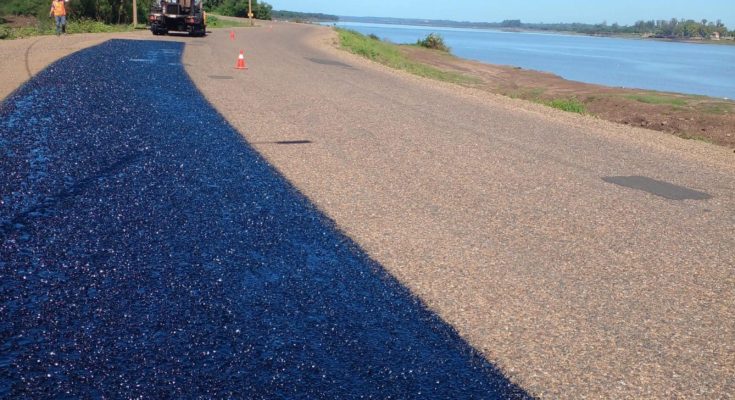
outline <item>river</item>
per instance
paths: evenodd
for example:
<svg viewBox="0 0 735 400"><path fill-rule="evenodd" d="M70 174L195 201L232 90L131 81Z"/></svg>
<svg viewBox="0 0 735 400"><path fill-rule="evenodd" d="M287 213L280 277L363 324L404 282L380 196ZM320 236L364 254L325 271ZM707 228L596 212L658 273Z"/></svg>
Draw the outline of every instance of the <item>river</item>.
<svg viewBox="0 0 735 400"><path fill-rule="evenodd" d="M735 46L670 42L650 40L628 39L554 33L522 32L508 32L497 30L340 22L336 26L358 31L364 34L372 34L395 43L413 43L433 32L442 36L454 55L468 59L495 64L510 65L529 69L554 73L567 79L616 87L636 88L735 99Z"/></svg>

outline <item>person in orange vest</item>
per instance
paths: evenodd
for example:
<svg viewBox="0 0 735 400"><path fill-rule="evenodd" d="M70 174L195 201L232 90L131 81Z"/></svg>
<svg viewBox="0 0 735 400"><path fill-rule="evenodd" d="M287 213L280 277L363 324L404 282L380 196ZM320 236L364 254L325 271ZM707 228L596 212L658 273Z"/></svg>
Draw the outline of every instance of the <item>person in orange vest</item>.
<svg viewBox="0 0 735 400"><path fill-rule="evenodd" d="M65 35L66 23L66 13L65 0L52 0L51 8L49 15L51 17L55 17L56 27L56 34L57 36L64 32Z"/></svg>

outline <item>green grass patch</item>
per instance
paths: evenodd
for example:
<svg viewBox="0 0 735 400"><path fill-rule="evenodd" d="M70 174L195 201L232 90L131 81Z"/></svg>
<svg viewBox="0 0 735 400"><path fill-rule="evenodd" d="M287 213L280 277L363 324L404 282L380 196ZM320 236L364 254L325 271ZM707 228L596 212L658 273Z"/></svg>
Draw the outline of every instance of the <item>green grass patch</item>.
<svg viewBox="0 0 735 400"><path fill-rule="evenodd" d="M66 30L67 34L88 33L117 32L130 31L134 29L132 25L111 25L96 21L87 19L82 19L78 20L68 20ZM4 25L0 25L0 39L14 39L44 35L51 35L55 34L55 25L47 23L41 23L37 26L33 27L11 27Z"/></svg>
<svg viewBox="0 0 735 400"><path fill-rule="evenodd" d="M524 87L513 90L504 92L505 91L501 91L500 93L511 98L528 100L539 103L544 103L541 99L542 95L546 92L546 88L530 87Z"/></svg>
<svg viewBox="0 0 735 400"><path fill-rule="evenodd" d="M207 28L223 28L246 27L250 27L249 22L245 21L235 21L227 19L218 18L218 15L214 15L207 13Z"/></svg>
<svg viewBox="0 0 735 400"><path fill-rule="evenodd" d="M698 107L697 108L701 111L708 114L719 115L723 115L728 114L733 112L733 106L729 104L723 103L710 103L708 104L704 104Z"/></svg>
<svg viewBox="0 0 735 400"><path fill-rule="evenodd" d="M528 88L523 92L523 96L526 98L534 99L538 99L546 92L546 88Z"/></svg>
<svg viewBox="0 0 735 400"><path fill-rule="evenodd" d="M681 133L676 134L676 135L684 139L691 140L695 140L705 142L711 144L715 144L715 142L711 139L707 137L695 134Z"/></svg>
<svg viewBox="0 0 735 400"><path fill-rule="evenodd" d="M556 99L549 101L543 103L553 108L554 108L568 112L582 114L586 113L586 108L584 104L578 100L573 98L571 99Z"/></svg>
<svg viewBox="0 0 735 400"><path fill-rule="evenodd" d="M131 25L110 25L98 21L86 19L82 19L78 20L72 20L68 22L66 32L71 34L78 33L96 33L119 32L131 31L135 28ZM51 27L51 31L55 31L55 27Z"/></svg>
<svg viewBox="0 0 735 400"><path fill-rule="evenodd" d="M371 38L354 31L336 28L340 40L340 44L343 49L393 68L400 69L416 75L442 81L466 85L476 84L482 82L479 79L453 72L444 71L437 68L409 60L400 50L400 46Z"/></svg>
<svg viewBox="0 0 735 400"><path fill-rule="evenodd" d="M688 105L687 100L681 98L662 95L652 94L636 94L625 96L629 99L648 104L652 104L669 105L678 107L682 107Z"/></svg>

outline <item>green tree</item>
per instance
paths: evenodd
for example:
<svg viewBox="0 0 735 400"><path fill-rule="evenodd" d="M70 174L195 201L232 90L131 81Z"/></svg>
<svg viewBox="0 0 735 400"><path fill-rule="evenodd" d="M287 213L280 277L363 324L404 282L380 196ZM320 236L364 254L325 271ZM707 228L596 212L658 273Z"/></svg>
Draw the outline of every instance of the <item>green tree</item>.
<svg viewBox="0 0 735 400"><path fill-rule="evenodd" d="M253 5L255 18L261 20L272 20L272 6L266 2L262 2L257 4L257 8L254 4L254 7Z"/></svg>
<svg viewBox="0 0 735 400"><path fill-rule="evenodd" d="M208 1L208 7L212 10L223 15L241 17L247 17L248 11L248 0L217 0L216 3L212 1ZM252 11L256 19L271 19L272 7L270 4L264 2L260 3L256 0L252 0ZM217 6L213 6L213 4L218 4Z"/></svg>

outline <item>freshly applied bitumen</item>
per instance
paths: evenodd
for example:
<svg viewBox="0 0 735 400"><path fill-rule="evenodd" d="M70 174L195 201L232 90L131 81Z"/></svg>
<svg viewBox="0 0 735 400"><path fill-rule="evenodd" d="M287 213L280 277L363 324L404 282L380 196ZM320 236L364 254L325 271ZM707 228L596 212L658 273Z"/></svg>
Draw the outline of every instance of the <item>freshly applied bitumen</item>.
<svg viewBox="0 0 735 400"><path fill-rule="evenodd" d="M54 64L0 104L0 397L99 398L103 397L206 398L522 398L529 396L509 381L350 240L276 172L202 98L181 68L182 43L116 40L79 52Z"/></svg>

